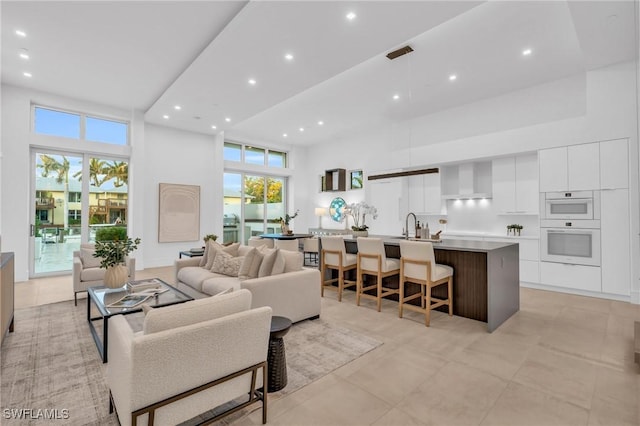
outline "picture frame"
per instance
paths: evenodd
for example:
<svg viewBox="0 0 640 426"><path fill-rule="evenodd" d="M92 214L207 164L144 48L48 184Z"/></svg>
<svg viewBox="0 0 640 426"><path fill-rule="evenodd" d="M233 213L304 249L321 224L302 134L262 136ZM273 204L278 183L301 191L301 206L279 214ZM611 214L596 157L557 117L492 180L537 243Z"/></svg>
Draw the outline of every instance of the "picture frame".
<svg viewBox="0 0 640 426"><path fill-rule="evenodd" d="M349 189L352 190L359 189L363 189L364 178L363 171L361 170L353 170L349 172Z"/></svg>
<svg viewBox="0 0 640 426"><path fill-rule="evenodd" d="M159 185L159 203L158 242L175 242L200 241L200 186L192 185L161 183Z"/></svg>

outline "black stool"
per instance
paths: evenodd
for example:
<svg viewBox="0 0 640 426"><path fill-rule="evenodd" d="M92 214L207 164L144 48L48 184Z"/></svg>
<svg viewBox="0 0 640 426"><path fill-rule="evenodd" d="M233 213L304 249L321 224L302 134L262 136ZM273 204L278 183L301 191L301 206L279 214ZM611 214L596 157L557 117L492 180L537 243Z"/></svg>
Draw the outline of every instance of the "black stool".
<svg viewBox="0 0 640 426"><path fill-rule="evenodd" d="M267 388L268 392L275 392L284 388L287 384L287 374L285 348L283 338L288 332L292 325L291 319L279 316L272 316L271 322L268 355L268 384Z"/></svg>

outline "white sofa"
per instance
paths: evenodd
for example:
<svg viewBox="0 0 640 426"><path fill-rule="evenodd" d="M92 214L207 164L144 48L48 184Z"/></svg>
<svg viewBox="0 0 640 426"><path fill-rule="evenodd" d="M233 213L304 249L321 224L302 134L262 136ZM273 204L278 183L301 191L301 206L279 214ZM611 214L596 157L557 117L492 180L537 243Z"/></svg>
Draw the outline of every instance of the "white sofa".
<svg viewBox="0 0 640 426"><path fill-rule="evenodd" d="M142 331L134 333L123 315L116 315L110 319L108 357L109 361L106 372L107 384L110 390L110 413L115 408L121 425L128 426L135 421L137 425L175 425L241 397L252 396L245 406L262 400L263 423L266 423L267 398L265 393L257 391L267 382L266 367L270 325L272 310L268 307L251 309L251 293L245 289L231 293L151 310L146 314ZM219 418L231 413L226 410Z"/></svg>
<svg viewBox="0 0 640 426"><path fill-rule="evenodd" d="M247 289L252 293L252 307L269 306L273 309L273 315L288 317L292 322L296 322L307 319L315 319L319 317L321 304L320 289L320 274L319 269L303 268L303 253L283 250L265 248L261 253L275 255L274 268L269 269L268 275L255 277L255 273L248 276L231 276L214 272L204 266L199 265L204 261L200 258L175 259L175 281L178 288L197 298L211 296L230 288L234 290ZM248 251L259 249L240 245L237 249L237 257L247 256ZM257 270L268 266L263 264L253 264L252 269Z"/></svg>
<svg viewBox="0 0 640 426"><path fill-rule="evenodd" d="M80 250L73 252L73 267L72 272L74 295L74 302L77 307L77 293L82 292L86 292L89 287L94 286L103 285L104 276L106 269L100 268L100 258L92 257L95 250L95 245L86 243L81 245ZM135 280L135 258L131 257L125 259L129 274L129 280Z"/></svg>

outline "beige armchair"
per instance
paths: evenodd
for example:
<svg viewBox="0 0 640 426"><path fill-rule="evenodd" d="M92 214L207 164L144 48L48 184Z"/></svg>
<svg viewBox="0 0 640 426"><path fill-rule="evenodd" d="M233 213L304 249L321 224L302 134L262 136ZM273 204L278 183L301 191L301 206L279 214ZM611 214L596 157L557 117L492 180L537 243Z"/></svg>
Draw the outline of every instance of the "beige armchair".
<svg viewBox="0 0 640 426"><path fill-rule="evenodd" d="M110 391L110 412L115 408L121 425L176 425L217 407L215 421L251 404L262 402L262 424L267 422L267 395L259 389L267 386L267 361L272 310L269 306L251 309L252 295L248 290L239 290L230 293L151 310L145 317L142 331L134 333L123 315L115 315L109 322L109 342L106 381ZM236 406L225 404L235 400Z"/></svg>
<svg viewBox="0 0 640 426"><path fill-rule="evenodd" d="M100 267L100 258L93 257L93 253L95 249L94 244L81 244L80 251L73 251L73 267L72 271L74 294L74 302L77 307L77 293L82 292L86 292L89 287L103 284L104 275L106 270ZM129 280L135 280L135 258L126 257L126 265L129 270Z"/></svg>

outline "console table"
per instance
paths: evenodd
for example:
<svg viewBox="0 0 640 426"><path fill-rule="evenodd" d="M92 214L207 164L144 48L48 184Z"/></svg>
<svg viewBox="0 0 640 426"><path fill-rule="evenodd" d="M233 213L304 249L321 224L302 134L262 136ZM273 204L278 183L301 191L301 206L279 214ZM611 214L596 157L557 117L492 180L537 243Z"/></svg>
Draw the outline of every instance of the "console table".
<svg viewBox="0 0 640 426"><path fill-rule="evenodd" d="M0 346L7 332L13 332L14 328L14 253L12 252L0 253L0 333Z"/></svg>

